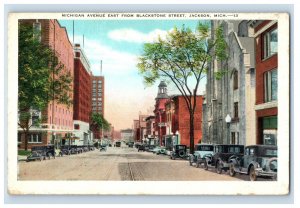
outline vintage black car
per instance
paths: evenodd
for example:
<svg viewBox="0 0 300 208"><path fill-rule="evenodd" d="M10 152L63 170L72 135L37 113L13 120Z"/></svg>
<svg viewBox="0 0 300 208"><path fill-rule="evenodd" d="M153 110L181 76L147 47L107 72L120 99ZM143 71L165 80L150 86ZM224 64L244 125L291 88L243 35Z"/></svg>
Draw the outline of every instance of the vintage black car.
<svg viewBox="0 0 300 208"><path fill-rule="evenodd" d="M138 148L138 152L141 151L145 151L145 145L142 145L142 144L137 147Z"/></svg>
<svg viewBox="0 0 300 208"><path fill-rule="evenodd" d="M230 167L229 172L230 176L234 176L236 173L245 174L249 175L249 180L253 181L257 180L257 177L269 177L275 180L277 179L277 146L265 145L253 145L245 147L245 155L241 158L232 158L230 162Z"/></svg>
<svg viewBox="0 0 300 208"><path fill-rule="evenodd" d="M43 146L33 146L31 149L31 154L27 157L27 161L40 160L44 159L44 161L47 157L49 160L52 156L55 160L55 150L54 145L45 145Z"/></svg>
<svg viewBox="0 0 300 208"><path fill-rule="evenodd" d="M175 145L174 147L173 145L173 150L170 154L170 159L174 159L173 160L177 158L186 159L188 157L187 152L187 146L185 145Z"/></svg>
<svg viewBox="0 0 300 208"><path fill-rule="evenodd" d="M189 154L189 163L192 167L193 163L195 163L197 168L204 162L205 158L204 156L209 154L213 154L214 150L214 145L210 144L198 144L196 145L195 146L195 150L193 154Z"/></svg>
<svg viewBox="0 0 300 208"><path fill-rule="evenodd" d="M234 157L236 158L238 157L242 157L244 153L244 145L215 145L213 154L209 154L205 156L204 165L204 169L207 170L208 170L209 167L215 168L217 173L221 174L223 170L226 171L229 169L229 160Z"/></svg>

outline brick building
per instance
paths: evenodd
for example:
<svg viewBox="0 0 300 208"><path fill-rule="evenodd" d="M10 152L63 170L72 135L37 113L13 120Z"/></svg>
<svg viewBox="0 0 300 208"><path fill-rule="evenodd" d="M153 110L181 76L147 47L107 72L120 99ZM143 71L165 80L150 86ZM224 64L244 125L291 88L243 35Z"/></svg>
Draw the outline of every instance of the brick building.
<svg viewBox="0 0 300 208"><path fill-rule="evenodd" d="M255 60L256 64L256 103L255 107L256 113L256 144L266 144L277 145L277 112L278 114L277 105L277 76L278 64L277 49L278 45L277 40L277 21L265 20L261 20L257 21L252 21L250 25L254 30L256 54Z"/></svg>
<svg viewBox="0 0 300 208"><path fill-rule="evenodd" d="M63 104L59 104L55 101L51 101L48 105L44 112L32 111L32 119L39 118L46 118L46 123L42 123L41 127L36 126L32 126L30 130L31 137L28 143L28 149L32 146L48 144L50 143L58 145L62 144L66 135L72 133L73 129L73 106L69 107ZM41 36L41 42L47 45L51 48L55 50L60 62L64 65L64 70L69 71L73 78L74 72L74 60L73 47L68 37L67 32L65 27L61 27L58 21L54 19L36 19L32 20L28 19L29 20L20 20L19 23L32 25L34 29L40 32ZM24 144L25 140L23 135L21 129L18 129L18 144L19 148L24 148ZM73 101L73 91L69 95ZM73 82L71 87L73 88Z"/></svg>
<svg viewBox="0 0 300 208"><path fill-rule="evenodd" d="M147 143L151 145L153 145L157 144L157 138L155 138L155 116L151 116L153 115L146 117L146 129Z"/></svg>
<svg viewBox="0 0 300 208"><path fill-rule="evenodd" d="M105 94L105 89L104 80L105 82L104 76L93 76L91 77L92 81L91 88L92 89L91 93L92 113L98 113L103 115L104 118L105 116L104 108ZM100 130L93 130L94 140L99 140L103 135L101 128Z"/></svg>
<svg viewBox="0 0 300 208"><path fill-rule="evenodd" d="M90 69L90 64L83 50L80 46L80 44L75 44L74 49L74 55L75 53L74 62L74 103L73 101L74 107L74 135L80 139L73 142L80 145L87 144L91 144L92 142L90 127L89 122L90 124L91 106L91 79L92 73Z"/></svg>
<svg viewBox="0 0 300 208"><path fill-rule="evenodd" d="M173 144L181 144L185 145L190 146L190 116L188 108L185 100L182 95L176 95L171 97L169 101L166 105L170 105L171 103L172 108L170 113L168 109L167 117L167 121L171 121L171 134L167 134L165 137L165 143L167 147ZM203 96L199 95L196 99L196 107L194 115L194 144L200 143L202 138L202 112Z"/></svg>
<svg viewBox="0 0 300 208"><path fill-rule="evenodd" d="M135 119L134 121L133 119L133 133L134 141L136 142L140 142L140 131L139 124L139 120Z"/></svg>
<svg viewBox="0 0 300 208"><path fill-rule="evenodd" d="M165 105L169 98L167 94L167 86L165 82L163 81L161 81L158 87L158 93L156 98L154 99L156 100L154 112L155 118L155 135L158 139L159 141L159 145L165 145L164 142L163 138L166 134L166 118Z"/></svg>

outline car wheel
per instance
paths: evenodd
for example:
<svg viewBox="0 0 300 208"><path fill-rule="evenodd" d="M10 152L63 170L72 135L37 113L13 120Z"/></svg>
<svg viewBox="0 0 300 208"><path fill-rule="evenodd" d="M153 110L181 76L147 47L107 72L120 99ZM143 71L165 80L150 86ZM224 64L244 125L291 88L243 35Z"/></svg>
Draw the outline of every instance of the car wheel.
<svg viewBox="0 0 300 208"><path fill-rule="evenodd" d="M251 166L249 174L249 177L250 181L256 181L257 179L257 177L255 173L255 169L254 166Z"/></svg>
<svg viewBox="0 0 300 208"><path fill-rule="evenodd" d="M221 162L217 162L216 171L219 175L220 174L222 173L222 166Z"/></svg>
<svg viewBox="0 0 300 208"><path fill-rule="evenodd" d="M189 165L192 166L193 162L192 163L192 158L190 158L189 161Z"/></svg>
<svg viewBox="0 0 300 208"><path fill-rule="evenodd" d="M204 169L207 170L208 170L208 165L206 159L204 162Z"/></svg>
<svg viewBox="0 0 300 208"><path fill-rule="evenodd" d="M51 153L47 153L49 154L47 155L49 160L51 159L52 155Z"/></svg>
<svg viewBox="0 0 300 208"><path fill-rule="evenodd" d="M196 164L196 168L199 168L200 166L200 162L197 161Z"/></svg>
<svg viewBox="0 0 300 208"><path fill-rule="evenodd" d="M231 177L235 176L236 173L234 169L234 164L232 163L230 163L229 168L229 174Z"/></svg>

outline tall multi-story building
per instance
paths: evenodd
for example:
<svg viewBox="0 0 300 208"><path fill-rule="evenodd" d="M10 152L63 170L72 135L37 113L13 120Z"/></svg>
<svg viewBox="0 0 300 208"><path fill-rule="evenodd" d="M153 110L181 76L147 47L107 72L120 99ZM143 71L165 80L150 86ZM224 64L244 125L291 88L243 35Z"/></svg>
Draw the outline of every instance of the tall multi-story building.
<svg viewBox="0 0 300 208"><path fill-rule="evenodd" d="M103 115L103 118L105 115L105 111L104 113L105 107L105 95L104 80L105 82L104 76L92 76L92 80L91 89L92 89L91 94L92 112L93 113L98 113ZM102 135L104 134L101 129L99 130L93 130L94 139L97 140L104 136Z"/></svg>
<svg viewBox="0 0 300 208"><path fill-rule="evenodd" d="M166 81L161 81L158 87L158 93L156 98L154 99L156 100L154 112L155 118L155 134L158 138L159 142L159 145L165 145L164 143L163 136L166 135L166 118L165 105L169 98L167 92L167 86L165 82Z"/></svg>
<svg viewBox="0 0 300 208"><path fill-rule="evenodd" d="M251 138L254 138L255 133L255 116L254 112L255 90L255 71L253 30L249 26L249 21L245 20L244 21L214 20L211 23L212 34L211 40L215 40L214 32L217 27L222 27L225 40L228 46L227 53L228 59L220 62L215 56L209 65L207 79L205 99L203 103L203 142L221 144L252 144ZM214 74L218 72L225 72L221 79L216 79Z"/></svg>
<svg viewBox="0 0 300 208"><path fill-rule="evenodd" d="M59 103L55 101L51 101L48 105L44 112L32 111L32 119L41 118L44 122L41 127L35 126L30 127L30 138L28 142L28 148L31 148L31 146L41 145L50 143L58 145L62 144L65 140L66 136L72 133L73 129L73 106L69 106ZM59 60L64 66L64 70L69 72L73 78L74 73L74 60L73 47L68 37L67 32L65 27L61 27L58 21L54 19L35 19L33 20L27 19L25 20L20 20L18 24L26 24L31 25L35 30L40 32L41 42L45 44L54 50ZM20 148L24 148L25 139L22 133L21 129L18 129L18 143ZM70 92L69 95L71 100L73 100L73 92ZM71 84L71 89L73 89L73 81Z"/></svg>
<svg viewBox="0 0 300 208"><path fill-rule="evenodd" d="M74 140L74 144L81 144L79 145L87 144L91 144L92 142L90 127L89 122L90 124L91 106L91 79L92 73L90 69L90 65L89 61L80 45L81 44L75 44L74 49L74 55L75 53L74 62L74 103L73 101L74 107L74 132L75 136L80 139Z"/></svg>
<svg viewBox="0 0 300 208"><path fill-rule="evenodd" d="M256 54L255 58L256 66L256 101L255 105L256 117L256 144L262 144L277 145L277 123L278 105L277 100L278 86L277 82L278 82L277 74L278 68L278 59L277 52L278 46L277 39L278 35L277 26L277 21L265 20L260 20L256 21L251 21L250 25L254 30L255 44Z"/></svg>

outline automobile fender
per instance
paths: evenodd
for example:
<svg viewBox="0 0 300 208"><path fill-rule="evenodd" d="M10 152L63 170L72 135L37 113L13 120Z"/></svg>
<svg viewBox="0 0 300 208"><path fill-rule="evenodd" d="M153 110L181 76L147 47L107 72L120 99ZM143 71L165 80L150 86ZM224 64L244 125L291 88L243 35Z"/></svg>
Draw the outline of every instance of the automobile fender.
<svg viewBox="0 0 300 208"><path fill-rule="evenodd" d="M277 161L277 157L273 157L269 159L268 160L266 164L266 171L270 171L270 164L275 161Z"/></svg>
<svg viewBox="0 0 300 208"><path fill-rule="evenodd" d="M220 162L222 165L223 167L224 161L220 158L219 158L216 160L215 167L217 167L217 164Z"/></svg>

